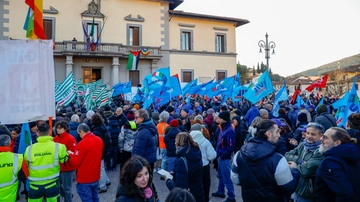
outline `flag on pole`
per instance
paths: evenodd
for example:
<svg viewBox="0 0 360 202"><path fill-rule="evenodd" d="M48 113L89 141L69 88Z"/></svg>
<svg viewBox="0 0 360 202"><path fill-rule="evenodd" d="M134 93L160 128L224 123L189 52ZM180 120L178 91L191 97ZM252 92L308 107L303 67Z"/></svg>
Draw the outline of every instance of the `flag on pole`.
<svg viewBox="0 0 360 202"><path fill-rule="evenodd" d="M19 143L18 152L20 154L24 154L27 147L28 146L32 144L32 142L30 130L29 123L23 123L22 126L20 135L20 139Z"/></svg>
<svg viewBox="0 0 360 202"><path fill-rule="evenodd" d="M359 99L356 90L356 76L354 76L353 84L351 89L347 96L344 100L344 105L346 106L341 123L338 124L338 126L341 126L346 127L346 124L349 116L354 113L358 113L359 111Z"/></svg>
<svg viewBox="0 0 360 202"><path fill-rule="evenodd" d="M178 74L176 74L170 77L171 91L171 97L173 97L177 96L182 95L182 92L178 76Z"/></svg>
<svg viewBox="0 0 360 202"><path fill-rule="evenodd" d="M284 84L276 94L275 97L274 106L272 111L274 116L277 117L279 116L278 111L280 108L279 102L281 101L288 100L288 96L286 88L286 81L284 81Z"/></svg>
<svg viewBox="0 0 360 202"><path fill-rule="evenodd" d="M185 97L189 90L190 89L193 87L198 85L198 78L196 78L196 79L192 81L187 84L182 88L183 96L184 97Z"/></svg>
<svg viewBox="0 0 360 202"><path fill-rule="evenodd" d="M149 92L159 88L164 88L165 86L166 90L167 90L171 88L170 77L170 68L168 67L164 68L157 69L155 72L151 73L153 74L149 74L144 78L143 82L145 90L146 89L148 89Z"/></svg>
<svg viewBox="0 0 360 202"><path fill-rule="evenodd" d="M93 37L94 35L94 31L95 27L94 16L93 19L91 27L91 30L89 34L90 37Z"/></svg>
<svg viewBox="0 0 360 202"><path fill-rule="evenodd" d="M244 97L252 103L254 104L258 102L263 98L270 94L270 93L274 92L274 89L269 75L267 69L253 84L244 95Z"/></svg>
<svg viewBox="0 0 360 202"><path fill-rule="evenodd" d="M29 7L24 25L24 30L26 30L26 37L31 39L35 39L37 38L42 39L46 39L46 38L43 26L43 0L25 0L25 2Z"/></svg>
<svg viewBox="0 0 360 202"><path fill-rule="evenodd" d="M328 77L328 75L326 75L320 79L317 80L305 89L306 90L309 92L311 92L314 88L318 87L316 88L325 88L326 86L327 81Z"/></svg>
<svg viewBox="0 0 360 202"><path fill-rule="evenodd" d="M59 103L58 104L58 106L67 105L71 103L76 97L77 95L75 83L73 74L71 71L68 76L65 79L60 85L57 89L55 93L55 102Z"/></svg>
<svg viewBox="0 0 360 202"><path fill-rule="evenodd" d="M90 94L90 90L88 87L85 94L84 103L85 105L87 110L91 110L93 105L92 94L91 92Z"/></svg>
<svg viewBox="0 0 360 202"><path fill-rule="evenodd" d="M299 96L301 92L300 86L302 85L299 83L294 93L290 102L290 104L294 104L296 100L298 94Z"/></svg>
<svg viewBox="0 0 360 202"><path fill-rule="evenodd" d="M130 82L123 82L125 83L119 82L119 83L114 85L112 89L114 90L112 94L112 97L115 97L120 95L124 93L129 93L131 92L132 80L128 81Z"/></svg>
<svg viewBox="0 0 360 202"><path fill-rule="evenodd" d="M138 63L140 58L140 54L141 50L135 51L131 51L131 49L129 55L128 59L128 63L127 68L129 70L137 70L138 66Z"/></svg>

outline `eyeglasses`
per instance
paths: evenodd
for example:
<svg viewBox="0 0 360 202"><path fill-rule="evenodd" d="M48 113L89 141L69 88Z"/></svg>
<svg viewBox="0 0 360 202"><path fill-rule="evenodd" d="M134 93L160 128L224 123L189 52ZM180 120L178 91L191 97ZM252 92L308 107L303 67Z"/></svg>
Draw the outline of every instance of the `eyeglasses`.
<svg viewBox="0 0 360 202"><path fill-rule="evenodd" d="M312 127L316 128L322 132L323 133L324 133L324 129L325 130L323 126L321 124L313 122L309 122L311 123L308 123L307 127Z"/></svg>
<svg viewBox="0 0 360 202"><path fill-rule="evenodd" d="M135 117L135 119L142 118L140 117Z"/></svg>

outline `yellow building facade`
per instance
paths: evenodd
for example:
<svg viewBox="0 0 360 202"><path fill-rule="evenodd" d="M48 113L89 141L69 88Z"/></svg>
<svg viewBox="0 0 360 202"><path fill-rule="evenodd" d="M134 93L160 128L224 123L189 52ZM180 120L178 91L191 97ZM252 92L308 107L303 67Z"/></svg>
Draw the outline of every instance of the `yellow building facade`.
<svg viewBox="0 0 360 202"><path fill-rule="evenodd" d="M81 78L84 83L91 82L101 78L109 87L119 82L125 82L132 79L134 86L141 84L144 77L162 67L170 67L171 74L178 74L181 82L188 82L196 78L201 82L206 82L213 78L219 79L236 74L236 28L249 22L248 20L186 12L175 10L178 5L187 3L183 0L75 0L64 0L60 1L43 0L44 15L44 28L47 38L54 40L54 52L55 78L61 82L72 70L76 80ZM0 4L0 19L0 40L17 39L25 39L25 31L23 27L28 7L23 0L2 0ZM136 50L150 51L149 55L141 54L137 70L127 70L129 52ZM95 34L91 38L97 45L89 48L85 34L89 34L93 28Z"/></svg>

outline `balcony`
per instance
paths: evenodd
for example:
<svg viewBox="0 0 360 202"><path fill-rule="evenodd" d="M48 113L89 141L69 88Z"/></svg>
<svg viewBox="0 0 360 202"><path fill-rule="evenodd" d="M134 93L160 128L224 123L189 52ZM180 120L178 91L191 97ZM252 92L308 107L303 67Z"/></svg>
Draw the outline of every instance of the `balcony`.
<svg viewBox="0 0 360 202"><path fill-rule="evenodd" d="M130 52L130 50L135 51L141 50L141 48L150 48L150 54L146 56L142 55L141 56L142 59L161 59L162 55L161 54L161 47L136 46L129 46L120 44L112 43L99 43L97 47L93 50L87 50L87 44L84 42L62 41L64 42L55 42L54 52L54 56L64 56L68 55L79 56L87 56L110 57L120 57L127 58Z"/></svg>

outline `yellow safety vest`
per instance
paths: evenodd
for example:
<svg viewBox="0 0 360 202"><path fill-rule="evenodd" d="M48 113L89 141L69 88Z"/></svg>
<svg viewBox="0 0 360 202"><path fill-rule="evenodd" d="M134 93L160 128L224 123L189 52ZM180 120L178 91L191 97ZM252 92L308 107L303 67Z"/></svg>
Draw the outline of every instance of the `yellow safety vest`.
<svg viewBox="0 0 360 202"><path fill-rule="evenodd" d="M0 155L0 202L16 201L16 198L18 186L18 172L20 171L22 164L23 158L21 154L15 154L11 152L1 152Z"/></svg>
<svg viewBox="0 0 360 202"><path fill-rule="evenodd" d="M59 175L60 171L60 167L59 160L63 163L67 155L66 151L66 147L63 145L58 143L54 143L52 140L53 138L49 136L42 136L38 137L38 143L31 145L27 148L25 152L24 157L28 165L29 173L28 179L29 179L31 183L38 184L43 184L54 181Z"/></svg>

